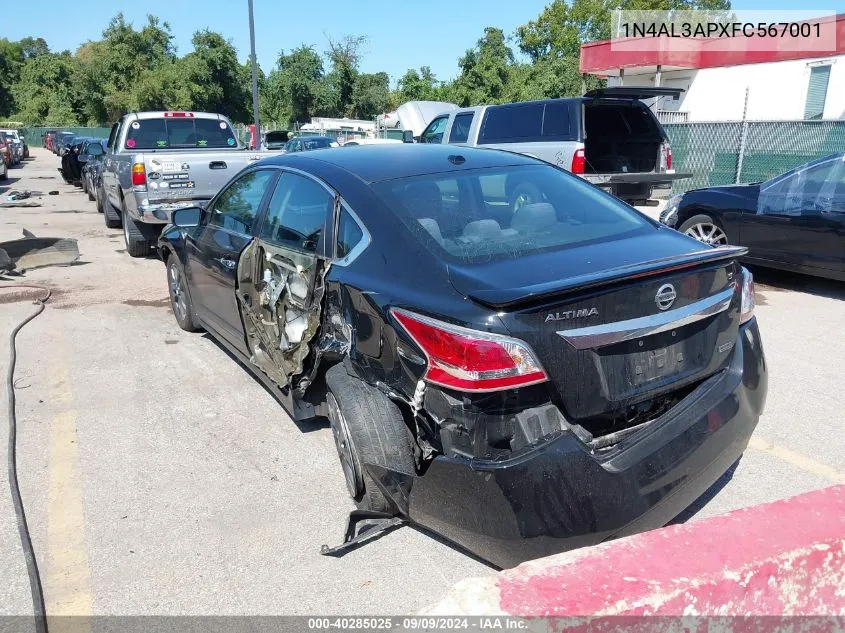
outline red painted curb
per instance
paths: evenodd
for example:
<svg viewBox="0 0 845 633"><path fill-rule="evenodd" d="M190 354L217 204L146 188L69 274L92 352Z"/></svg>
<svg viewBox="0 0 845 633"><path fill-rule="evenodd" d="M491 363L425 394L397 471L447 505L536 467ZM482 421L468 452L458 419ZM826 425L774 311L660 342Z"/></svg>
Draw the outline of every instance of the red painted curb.
<svg viewBox="0 0 845 633"><path fill-rule="evenodd" d="M593 548L533 561L500 574L495 582L501 612L520 616L643 615L752 615L845 615L845 486L836 486L784 500L682 525L673 526L603 544Z"/></svg>

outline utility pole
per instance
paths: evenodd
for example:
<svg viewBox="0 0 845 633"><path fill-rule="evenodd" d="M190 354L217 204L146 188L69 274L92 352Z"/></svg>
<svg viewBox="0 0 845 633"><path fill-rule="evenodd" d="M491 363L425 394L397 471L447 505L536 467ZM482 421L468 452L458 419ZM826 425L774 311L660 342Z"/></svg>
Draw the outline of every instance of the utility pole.
<svg viewBox="0 0 845 633"><path fill-rule="evenodd" d="M261 150L261 140L259 116L259 103L257 66L255 44L254 16L253 11L253 0L248 0L250 38L251 52L252 80L252 91L253 109L255 132L256 150Z"/></svg>

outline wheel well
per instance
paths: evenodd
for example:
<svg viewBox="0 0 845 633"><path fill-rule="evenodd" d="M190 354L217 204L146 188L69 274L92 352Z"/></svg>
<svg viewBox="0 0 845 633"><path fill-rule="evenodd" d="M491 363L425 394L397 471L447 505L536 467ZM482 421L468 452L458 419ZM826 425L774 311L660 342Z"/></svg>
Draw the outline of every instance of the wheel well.
<svg viewBox="0 0 845 633"><path fill-rule="evenodd" d="M695 215L709 215L720 227L724 228L723 224L718 217L714 217L708 208L698 205L692 205L690 206L678 211L678 216L676 226L679 229L682 224Z"/></svg>

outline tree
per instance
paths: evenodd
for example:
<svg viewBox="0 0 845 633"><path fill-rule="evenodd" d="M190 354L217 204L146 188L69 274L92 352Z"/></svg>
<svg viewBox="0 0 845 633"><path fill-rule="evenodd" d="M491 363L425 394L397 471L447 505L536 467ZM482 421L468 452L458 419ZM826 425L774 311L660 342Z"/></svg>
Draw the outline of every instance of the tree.
<svg viewBox="0 0 845 633"><path fill-rule="evenodd" d="M41 55L45 55L50 54L50 50L46 41L42 38L26 37L17 42L21 49L22 56L24 60Z"/></svg>
<svg viewBox="0 0 845 633"><path fill-rule="evenodd" d="M251 119L249 107L251 90L238 60L236 50L230 41L225 40L219 33L204 30L196 32L191 40L195 50L183 58L184 78L187 82L187 88L191 93L193 109L224 113L234 121L244 123Z"/></svg>
<svg viewBox="0 0 845 633"><path fill-rule="evenodd" d="M333 40L327 36L329 43L329 49L326 54L331 64L331 70L327 78L330 86L336 95L337 108L342 115L348 115L352 113L353 105L353 93L358 73L358 67L361 55L361 48L369 39L365 36L351 36L347 35L338 40Z"/></svg>
<svg viewBox="0 0 845 633"><path fill-rule="evenodd" d="M14 108L13 86L18 80L21 66L23 62L23 54L20 45L4 38L0 40L0 116L5 117L12 113Z"/></svg>
<svg viewBox="0 0 845 633"><path fill-rule="evenodd" d="M14 86L14 98L19 107L16 117L28 124L47 122L59 125L77 125L79 121L76 113L72 79L75 69L76 60L68 54L59 55L40 55L27 59L21 68L19 80Z"/></svg>
<svg viewBox="0 0 845 633"><path fill-rule="evenodd" d="M438 83L429 66L421 66L418 72L416 69L409 69L398 82L398 99L401 103L409 101L422 100L436 100L438 93Z"/></svg>
<svg viewBox="0 0 845 633"><path fill-rule="evenodd" d="M321 97L321 85L324 79L323 63L319 54L310 46L303 45L286 54L280 53L276 68L267 79L268 102L275 120L288 120L303 123L309 121Z"/></svg>
<svg viewBox="0 0 845 633"><path fill-rule="evenodd" d="M352 114L355 119L373 119L379 114L388 110L391 102L389 83L389 76L384 72L370 74L359 74L356 79L353 90L352 103L353 110Z"/></svg>
<svg viewBox="0 0 845 633"><path fill-rule="evenodd" d="M579 57L580 46L583 42L610 39L611 12L615 9L630 10L659 10L664 11L690 9L730 9L730 0L571 0L553 0L537 18L517 28L516 37L519 48L534 62L546 58Z"/></svg>
<svg viewBox="0 0 845 633"><path fill-rule="evenodd" d="M475 48L469 49L459 61L461 73L454 83L453 89L459 105L465 106L483 103L500 103L505 99L510 70L514 63L514 54L507 44L502 30L494 27L486 27L482 38L478 40Z"/></svg>

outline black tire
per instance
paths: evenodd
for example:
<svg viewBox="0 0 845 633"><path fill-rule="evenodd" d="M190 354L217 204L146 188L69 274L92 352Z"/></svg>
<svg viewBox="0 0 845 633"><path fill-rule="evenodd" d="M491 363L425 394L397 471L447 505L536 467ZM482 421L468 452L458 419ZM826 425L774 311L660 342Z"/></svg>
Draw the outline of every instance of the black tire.
<svg viewBox="0 0 845 633"><path fill-rule="evenodd" d="M171 252L166 264L168 288L173 313L180 328L189 332L197 332L202 330L194 312L188 286L181 263L176 255ZM178 278L181 291L177 291L177 285L174 273Z"/></svg>
<svg viewBox="0 0 845 633"><path fill-rule="evenodd" d="M728 239L723 227L719 221L711 216L706 214L699 214L689 218L680 225L678 231L712 246L722 246L728 244ZM709 229L704 227L711 227L716 230L713 236L713 241L709 241L698 235L706 235ZM702 227L700 231L693 227Z"/></svg>
<svg viewBox="0 0 845 633"><path fill-rule="evenodd" d="M397 405L376 388L348 374L344 365L340 363L330 368L326 373L325 379L329 390L329 418L350 495L360 509L391 513L395 512L395 506L382 492L363 466L367 463L375 464L390 470L412 475L416 472L409 430ZM345 438L349 449L339 443ZM347 454L345 463L344 450Z"/></svg>
<svg viewBox="0 0 845 633"><path fill-rule="evenodd" d="M97 193L95 197L97 210L100 213L104 213L103 200L102 202L103 193L101 189L97 189Z"/></svg>
<svg viewBox="0 0 845 633"><path fill-rule="evenodd" d="M107 198L102 202L105 224L108 228L121 228L122 226L121 215L113 206Z"/></svg>
<svg viewBox="0 0 845 633"><path fill-rule="evenodd" d="M122 220L124 239L127 251L130 256L136 258L147 257L151 251L151 244L145 233L131 217L126 213L125 208L122 214Z"/></svg>
<svg viewBox="0 0 845 633"><path fill-rule="evenodd" d="M539 187L531 183L522 183L514 188L513 192L509 195L509 203L511 211L515 213L525 204L537 203L543 201L543 195Z"/></svg>

